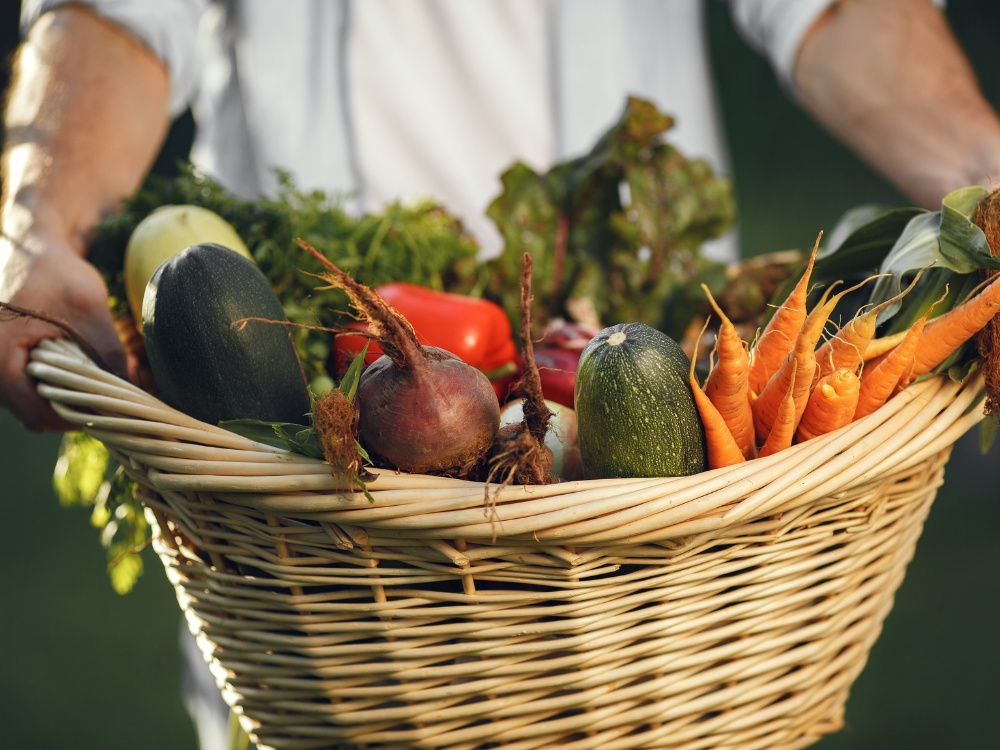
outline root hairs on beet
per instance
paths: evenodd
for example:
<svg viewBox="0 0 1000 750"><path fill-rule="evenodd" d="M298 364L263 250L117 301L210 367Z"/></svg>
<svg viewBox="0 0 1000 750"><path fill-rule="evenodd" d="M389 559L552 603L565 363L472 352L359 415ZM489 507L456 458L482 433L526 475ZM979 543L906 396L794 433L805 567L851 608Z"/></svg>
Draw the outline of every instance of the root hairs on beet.
<svg viewBox="0 0 1000 750"><path fill-rule="evenodd" d="M318 434L325 458L330 466L331 474L337 478L352 479L360 474L362 459L355 440L355 431L357 415L353 405L346 395L337 388L333 388L326 394L317 400L313 409L313 425Z"/></svg>

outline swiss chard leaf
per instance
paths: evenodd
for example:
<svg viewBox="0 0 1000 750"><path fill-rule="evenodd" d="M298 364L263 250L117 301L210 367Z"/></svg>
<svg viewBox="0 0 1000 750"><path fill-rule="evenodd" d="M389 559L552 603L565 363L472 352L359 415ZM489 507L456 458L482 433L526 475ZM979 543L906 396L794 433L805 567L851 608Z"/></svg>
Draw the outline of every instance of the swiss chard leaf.
<svg viewBox="0 0 1000 750"><path fill-rule="evenodd" d="M505 240L505 252L490 262L487 295L503 304L512 320L520 319L518 290L524 252L531 253L539 282L533 290L532 319L540 331L551 317L563 317L602 326L618 322L643 322L679 338L689 322L707 304L701 295L684 293L719 274L720 267L699 256L701 243L729 231L736 217L731 182L714 174L705 161L687 159L662 138L674 121L649 102L630 97L621 116L587 154L555 165L542 175L519 163L501 176L503 191L487 210Z"/></svg>

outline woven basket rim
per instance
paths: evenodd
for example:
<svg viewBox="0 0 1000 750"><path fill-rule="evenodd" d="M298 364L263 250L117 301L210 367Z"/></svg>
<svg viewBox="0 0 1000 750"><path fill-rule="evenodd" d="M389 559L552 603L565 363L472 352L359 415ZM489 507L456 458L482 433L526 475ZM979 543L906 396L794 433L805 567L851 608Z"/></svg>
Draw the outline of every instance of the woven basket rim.
<svg viewBox="0 0 1000 750"><path fill-rule="evenodd" d="M918 382L862 421L768 457L687 477L590 480L497 490L478 482L384 471L368 486L374 501L338 486L325 463L267 446L188 417L99 368L68 341L39 343L28 366L40 393L62 417L101 440L137 482L155 529L153 541L191 629L244 730L262 747L325 748L347 740L361 747L536 747L609 748L803 747L841 726L845 700L889 611L955 441L982 417L982 380L978 375L958 384L943 376Z"/></svg>
<svg viewBox="0 0 1000 750"><path fill-rule="evenodd" d="M764 458L684 477L581 480L550 485L500 487L459 479L377 470L369 488L374 501L337 483L324 462L259 443L180 413L132 384L100 369L71 342L60 339L43 341L33 349L27 372L36 379L38 391L61 417L101 440L125 466L141 473L155 492L210 493L216 502L313 521L326 521L350 528L373 528L402 538L519 540L588 546L658 542L678 537L710 533L839 493L864 483L893 477L945 450L982 418L982 378L978 372L959 384L942 375L915 383L872 414L845 427Z"/></svg>

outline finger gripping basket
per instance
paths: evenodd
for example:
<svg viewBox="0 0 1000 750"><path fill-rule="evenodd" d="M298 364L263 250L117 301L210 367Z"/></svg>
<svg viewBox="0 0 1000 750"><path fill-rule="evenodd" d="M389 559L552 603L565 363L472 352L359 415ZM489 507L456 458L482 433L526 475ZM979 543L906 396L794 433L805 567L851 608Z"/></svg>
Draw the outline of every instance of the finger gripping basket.
<svg viewBox="0 0 1000 750"><path fill-rule="evenodd" d="M48 342L35 349L31 372L57 411L104 442L136 481L155 524L154 546L225 697L254 741L264 748L597 748L601 750L802 748L840 727L848 690L865 663L910 559L954 441L981 418L979 381L957 384L940 377L914 385L873 415L830 435L736 467L680 478L581 481L540 487L509 487L488 497L480 483L382 472L369 486L374 500L339 489L324 463L258 444L179 414L149 395L102 371L66 342Z"/></svg>

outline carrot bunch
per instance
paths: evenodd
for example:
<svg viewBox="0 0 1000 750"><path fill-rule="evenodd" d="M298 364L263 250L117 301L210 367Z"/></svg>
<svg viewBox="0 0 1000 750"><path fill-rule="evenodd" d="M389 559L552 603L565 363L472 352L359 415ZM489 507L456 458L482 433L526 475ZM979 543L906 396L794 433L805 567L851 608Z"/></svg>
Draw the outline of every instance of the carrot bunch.
<svg viewBox="0 0 1000 750"><path fill-rule="evenodd" d="M860 285L833 294L836 283L827 288L810 310L809 305L810 279L819 245L819 237L800 279L751 346L743 341L705 286L710 304L721 321L708 377L703 386L691 370L690 381L705 429L709 468L716 468L768 455L840 428L871 413L918 378L931 373L1000 312L1000 274L977 293L941 315L931 318L932 307L905 331L890 337L876 338L878 313L901 300L915 287L916 279L899 295L858 313L830 336L825 337L838 301Z"/></svg>

